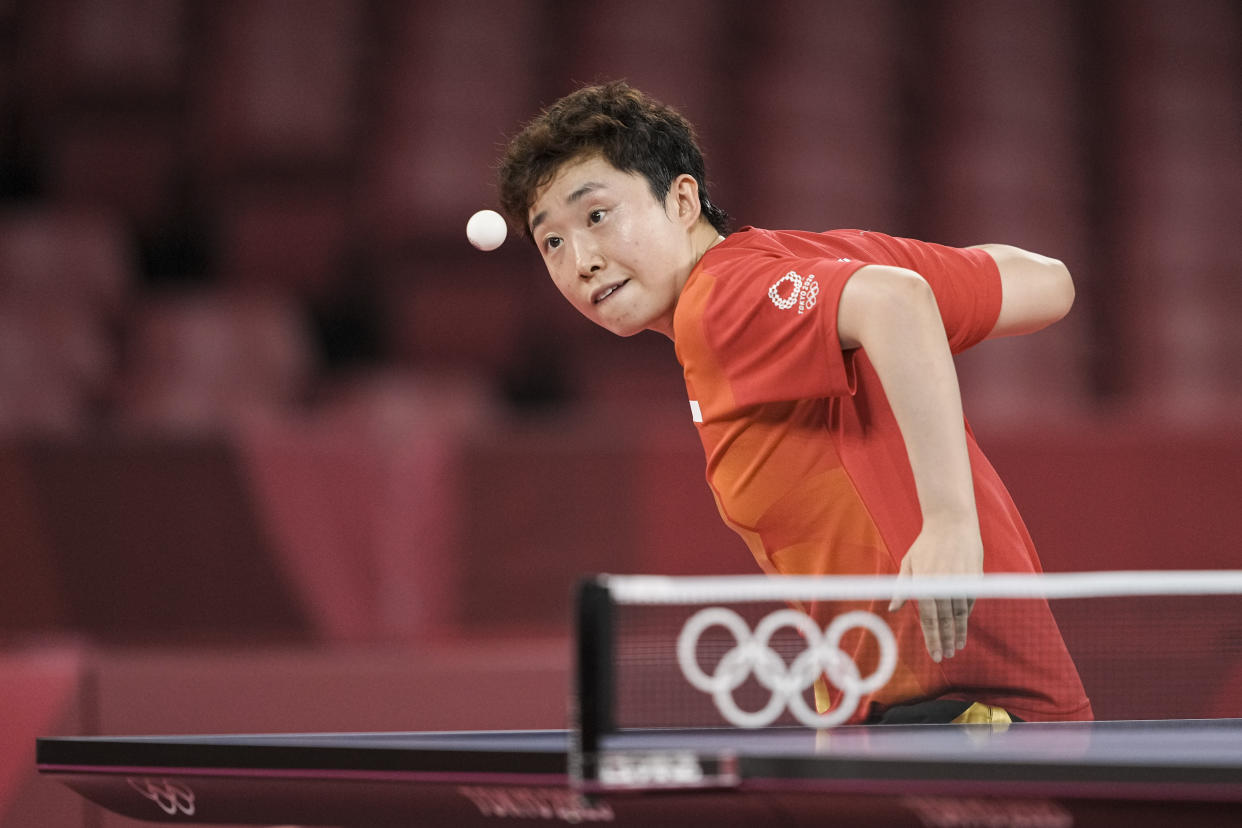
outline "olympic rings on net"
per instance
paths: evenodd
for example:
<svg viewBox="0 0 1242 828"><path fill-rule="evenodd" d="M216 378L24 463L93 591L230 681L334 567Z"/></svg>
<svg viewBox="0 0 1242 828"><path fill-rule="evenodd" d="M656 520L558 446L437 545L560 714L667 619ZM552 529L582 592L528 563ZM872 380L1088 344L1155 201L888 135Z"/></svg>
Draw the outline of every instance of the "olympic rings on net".
<svg viewBox="0 0 1242 828"><path fill-rule="evenodd" d="M724 607L708 607L697 612L684 625L677 641L677 657L682 673L692 686L711 695L720 713L731 723L742 728L757 728L773 723L787 708L800 723L813 728L835 727L852 715L862 697L883 687L897 667L897 645L889 627L878 616L860 609L838 615L823 631L807 614L790 609L777 610L762 618L752 633L746 621L737 613ZM844 634L852 628L865 628L873 634L879 645L880 661L873 673L863 679L854 661L838 647ZM737 642L721 659L710 676L698 664L697 651L702 633L713 626L723 626ZM803 693L822 675L843 693L837 706L821 715L808 705ZM768 645L774 632L788 626L802 635L808 646L789 665ZM766 705L754 712L743 711L732 695L751 675L772 694Z"/></svg>

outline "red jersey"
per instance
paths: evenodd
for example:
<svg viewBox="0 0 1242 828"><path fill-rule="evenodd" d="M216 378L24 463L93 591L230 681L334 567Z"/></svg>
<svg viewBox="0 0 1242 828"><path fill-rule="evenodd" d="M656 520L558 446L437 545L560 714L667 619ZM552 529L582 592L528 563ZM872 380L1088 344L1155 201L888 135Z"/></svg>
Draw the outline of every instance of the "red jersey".
<svg viewBox="0 0 1242 828"><path fill-rule="evenodd" d="M897 574L902 557L921 530L921 512L904 442L875 373L862 349L843 351L836 330L840 294L850 275L867 264L897 266L918 272L934 290L951 348L955 354L983 340L993 328L1000 309L1001 283L994 261L984 251L952 248L865 231L799 232L745 228L709 250L691 272L673 317L676 348L707 460L707 478L723 520L743 538L764 572L802 575ZM972 614L968 645L953 658L936 665L926 653L914 601L890 618L901 651L898 668L888 685L861 705L855 719L865 718L869 708L945 697L986 702L1027 720L1091 718L1090 705L1050 612L1042 602L978 601ZM966 426L987 572L1039 572L1041 564L1013 501ZM875 656L870 638L860 633L851 645L864 675ZM841 608L809 607L818 618ZM885 604L869 608L888 617Z"/></svg>

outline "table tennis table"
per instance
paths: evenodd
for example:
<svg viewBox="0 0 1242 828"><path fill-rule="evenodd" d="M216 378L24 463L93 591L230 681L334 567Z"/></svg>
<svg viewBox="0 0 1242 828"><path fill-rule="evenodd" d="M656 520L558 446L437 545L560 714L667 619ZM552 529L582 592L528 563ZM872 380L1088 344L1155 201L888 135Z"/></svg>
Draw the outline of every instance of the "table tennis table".
<svg viewBox="0 0 1242 828"><path fill-rule="evenodd" d="M586 792L570 783L570 731L225 735L44 738L37 743L38 770L107 809L139 819L183 823L373 826L485 826L503 822L667 826L848 825L921 826L1242 825L1242 719L989 724L851 726L821 731L798 728L621 731L609 737L602 754L611 758L611 788Z"/></svg>

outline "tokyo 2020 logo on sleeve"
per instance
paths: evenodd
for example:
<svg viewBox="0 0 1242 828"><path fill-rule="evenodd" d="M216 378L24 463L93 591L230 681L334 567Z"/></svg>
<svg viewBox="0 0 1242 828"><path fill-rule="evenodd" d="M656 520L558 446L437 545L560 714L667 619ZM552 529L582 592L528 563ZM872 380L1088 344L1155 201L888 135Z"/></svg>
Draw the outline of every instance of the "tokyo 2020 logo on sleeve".
<svg viewBox="0 0 1242 828"><path fill-rule="evenodd" d="M768 296L777 308L784 310L796 309L801 314L814 308L817 302L820 289L815 276L811 273L805 277L791 270L773 284L768 290Z"/></svg>

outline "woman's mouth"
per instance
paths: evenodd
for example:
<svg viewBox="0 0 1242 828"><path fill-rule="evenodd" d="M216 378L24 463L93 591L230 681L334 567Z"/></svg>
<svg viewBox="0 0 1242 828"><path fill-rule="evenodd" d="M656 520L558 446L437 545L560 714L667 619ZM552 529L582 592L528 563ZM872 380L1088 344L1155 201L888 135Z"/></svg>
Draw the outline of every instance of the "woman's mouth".
<svg viewBox="0 0 1242 828"><path fill-rule="evenodd" d="M629 279L610 285L605 286L597 290L592 294L591 299L592 304L597 305L601 303L616 293L621 288L628 283Z"/></svg>

